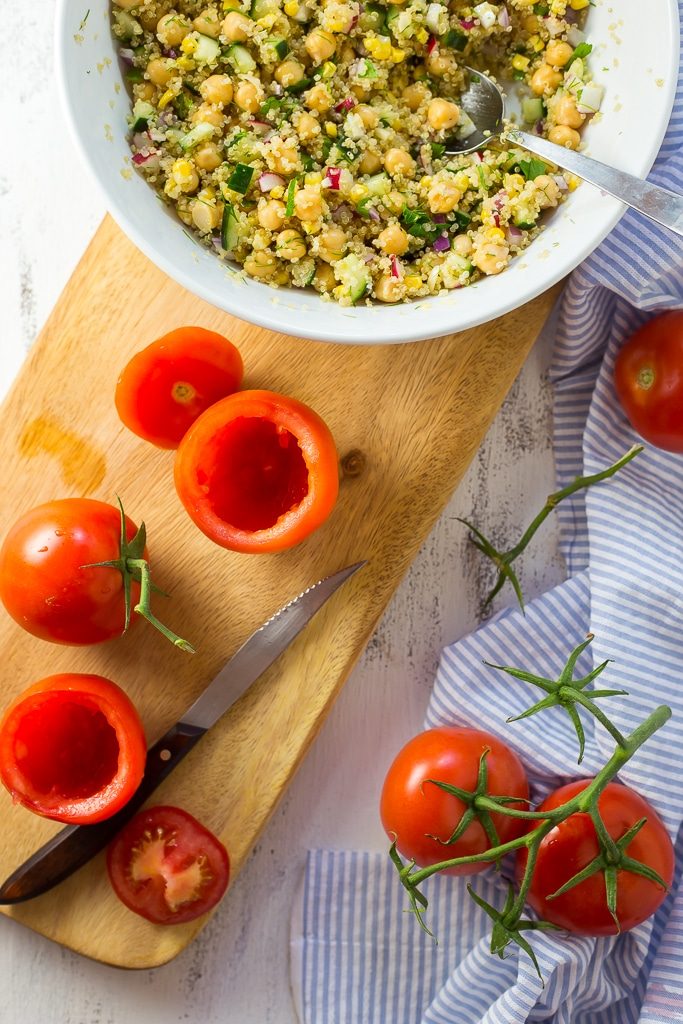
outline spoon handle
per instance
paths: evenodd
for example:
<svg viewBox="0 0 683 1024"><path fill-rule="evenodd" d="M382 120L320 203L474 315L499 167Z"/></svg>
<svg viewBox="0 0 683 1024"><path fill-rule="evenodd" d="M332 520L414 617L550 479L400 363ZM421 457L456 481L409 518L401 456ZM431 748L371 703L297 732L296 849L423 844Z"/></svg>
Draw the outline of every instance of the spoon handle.
<svg viewBox="0 0 683 1024"><path fill-rule="evenodd" d="M505 133L504 138L521 146L538 156L544 157L566 170L575 174L613 196L650 219L683 236L683 197L622 171L615 169L596 160L520 130L514 129Z"/></svg>

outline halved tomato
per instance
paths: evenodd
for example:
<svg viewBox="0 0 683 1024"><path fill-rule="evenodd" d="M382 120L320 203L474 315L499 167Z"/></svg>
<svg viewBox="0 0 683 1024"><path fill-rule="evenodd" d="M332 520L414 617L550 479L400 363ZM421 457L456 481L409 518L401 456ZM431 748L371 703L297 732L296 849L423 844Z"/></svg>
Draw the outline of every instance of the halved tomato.
<svg viewBox="0 0 683 1024"><path fill-rule="evenodd" d="M227 851L219 839L192 816L180 808L169 806L156 806L140 812L118 834L109 847L107 861L110 880L119 899L130 909L153 923L162 924L177 924L193 920L214 907L223 896L229 882L229 859Z"/></svg>

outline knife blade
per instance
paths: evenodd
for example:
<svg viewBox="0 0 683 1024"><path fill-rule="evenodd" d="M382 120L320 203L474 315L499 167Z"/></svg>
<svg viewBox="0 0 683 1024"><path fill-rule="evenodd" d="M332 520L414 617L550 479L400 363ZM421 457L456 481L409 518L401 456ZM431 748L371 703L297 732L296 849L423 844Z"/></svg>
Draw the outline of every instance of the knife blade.
<svg viewBox="0 0 683 1024"><path fill-rule="evenodd" d="M12 873L0 887L0 905L20 903L43 894L68 877L104 848L214 723L234 704L284 651L339 587L367 563L361 561L320 580L281 608L249 637L218 673L179 721L148 749L144 774L140 786L130 801L112 817L93 825L71 825L61 830Z"/></svg>

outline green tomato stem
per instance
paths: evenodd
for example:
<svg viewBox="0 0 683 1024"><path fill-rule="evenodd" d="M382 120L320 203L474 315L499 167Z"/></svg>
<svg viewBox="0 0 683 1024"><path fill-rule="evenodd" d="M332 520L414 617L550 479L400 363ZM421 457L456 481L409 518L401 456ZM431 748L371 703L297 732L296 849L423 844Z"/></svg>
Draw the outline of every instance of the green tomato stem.
<svg viewBox="0 0 683 1024"><path fill-rule="evenodd" d="M130 559L126 559L126 565L129 570L137 570L140 574L140 595L138 603L134 606L134 611L146 619L163 635L176 646L189 653L196 653L195 648L187 641L176 634L162 623L153 613L151 607L152 584L149 563L144 559Z"/></svg>

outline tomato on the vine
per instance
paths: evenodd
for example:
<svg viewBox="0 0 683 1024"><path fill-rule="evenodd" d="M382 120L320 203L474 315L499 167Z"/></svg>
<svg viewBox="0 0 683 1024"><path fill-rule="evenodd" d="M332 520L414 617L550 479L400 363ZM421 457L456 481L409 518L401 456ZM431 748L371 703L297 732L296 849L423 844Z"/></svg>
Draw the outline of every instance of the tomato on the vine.
<svg viewBox="0 0 683 1024"><path fill-rule="evenodd" d="M191 425L208 407L239 389L243 376L243 363L238 349L227 339L218 333L199 327L182 327L167 333L133 356L122 372L116 385L115 400L118 413L123 423L138 436L164 449L175 449Z"/></svg>
<svg viewBox="0 0 683 1024"><path fill-rule="evenodd" d="M212 406L194 423L179 446L175 463L175 483L178 495L193 521L212 541L231 550L250 553L281 551L300 542L323 523L332 511L338 494L338 457L331 432L318 414L298 400L268 391L257 390L237 392Z"/></svg>
<svg viewBox="0 0 683 1024"><path fill-rule="evenodd" d="M111 883L119 899L130 909L153 923L162 924L178 924L193 920L207 912L222 898L229 882L229 859L227 851L219 839L192 816L180 808L168 806L155 806L138 813L117 835L108 849L107 864Z"/></svg>
<svg viewBox="0 0 683 1024"><path fill-rule="evenodd" d="M594 825L588 813L574 813L554 827L540 844L527 900L541 918L576 934L594 936L604 936L631 929L654 913L666 896L666 890L653 881L624 869L618 869L616 912L620 928L616 924L607 906L605 878L601 870L554 899L548 898L599 855L600 849ZM655 809L635 791L619 783L610 782L599 796L597 806L607 831L612 839L619 840L642 818L648 819L624 851L626 855L654 870L668 886L672 883L674 868L674 850L669 834ZM583 779L554 790L536 810L543 812L555 809L583 791L592 780ZM526 849L521 849L517 858L517 872L520 879L527 862Z"/></svg>
<svg viewBox="0 0 683 1024"><path fill-rule="evenodd" d="M146 763L146 745L143 727L136 709L124 691L112 681L97 675L64 673L42 679L22 693L7 710L0 724L0 778L15 800L36 813L63 822L90 824L111 816L130 799L140 784Z"/></svg>
<svg viewBox="0 0 683 1024"><path fill-rule="evenodd" d="M476 790L482 755L488 750L485 760L487 779L486 792L490 797L505 796L520 798L520 802L507 805L524 811L529 792L525 770L517 755L496 737L485 732L467 728L444 726L422 732L409 741L398 754L388 771L382 791L380 810L383 825L390 838L396 838L397 851L423 868L453 858L477 855L491 848L492 844L481 821L475 818L453 844L445 845L460 822L467 808L462 800L427 780L437 780L471 793ZM516 838L526 829L524 821L493 811L491 818L501 844ZM447 869L444 874L475 874L490 866L486 862Z"/></svg>
<svg viewBox="0 0 683 1024"><path fill-rule="evenodd" d="M683 453L683 311L673 311L655 317L643 325L622 347L615 362L615 384L618 397L632 426L647 441L659 448L677 453Z"/></svg>

